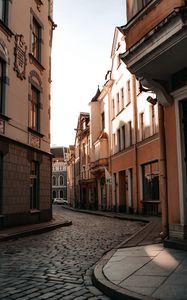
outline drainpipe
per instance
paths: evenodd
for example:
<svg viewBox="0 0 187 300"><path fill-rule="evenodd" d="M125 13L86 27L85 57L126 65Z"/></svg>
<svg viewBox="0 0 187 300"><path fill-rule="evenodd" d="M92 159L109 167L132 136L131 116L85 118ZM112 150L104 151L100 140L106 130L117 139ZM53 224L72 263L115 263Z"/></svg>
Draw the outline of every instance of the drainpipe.
<svg viewBox="0 0 187 300"><path fill-rule="evenodd" d="M138 166L138 159L137 148L137 144L138 136L137 138L138 133L138 129L137 120L138 120L137 115L137 104L136 87L136 79L134 75L132 75L132 91L133 107L134 129L134 138L135 138L134 142L134 146L135 160L134 159L135 165L135 178L136 196L136 212L137 214L139 209L138 196L139 185L138 176L139 169Z"/></svg>
<svg viewBox="0 0 187 300"><path fill-rule="evenodd" d="M164 107L158 101L158 109L159 129L159 133L160 153L159 164L160 174L159 178L160 182L160 187L159 191L160 195L160 198L162 202L162 224L163 232L160 234L163 239L168 236L169 231L168 224L168 212L167 183L167 178L166 159L166 144L165 137L164 118Z"/></svg>

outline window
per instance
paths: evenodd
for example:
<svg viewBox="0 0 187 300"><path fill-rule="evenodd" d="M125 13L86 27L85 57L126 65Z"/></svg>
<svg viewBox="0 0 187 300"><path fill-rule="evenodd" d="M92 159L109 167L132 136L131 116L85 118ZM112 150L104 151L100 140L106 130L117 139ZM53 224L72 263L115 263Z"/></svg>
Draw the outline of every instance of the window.
<svg viewBox="0 0 187 300"><path fill-rule="evenodd" d="M62 175L59 177L59 185L62 186L64 185L64 179Z"/></svg>
<svg viewBox="0 0 187 300"><path fill-rule="evenodd" d="M52 179L52 185L55 186L56 186L56 176L53 176Z"/></svg>
<svg viewBox="0 0 187 300"><path fill-rule="evenodd" d="M141 0L142 4L143 7L147 5L151 0Z"/></svg>
<svg viewBox="0 0 187 300"><path fill-rule="evenodd" d="M140 136L140 140L144 140L145 136L144 123L144 113L140 113L139 118L139 122L140 132L139 130Z"/></svg>
<svg viewBox="0 0 187 300"><path fill-rule="evenodd" d="M125 108L124 107L124 88L122 87L120 91L121 97L121 109Z"/></svg>
<svg viewBox="0 0 187 300"><path fill-rule="evenodd" d="M82 168L82 179L86 179L86 167L84 165Z"/></svg>
<svg viewBox="0 0 187 300"><path fill-rule="evenodd" d="M134 16L141 10L150 2L153 0L134 0L133 2L133 6L132 4L132 0L127 0L127 19L128 21Z"/></svg>
<svg viewBox="0 0 187 300"><path fill-rule="evenodd" d="M60 190L60 198L63 198L64 195L63 190Z"/></svg>
<svg viewBox="0 0 187 300"><path fill-rule="evenodd" d="M128 105L131 101L131 92L130 85L130 81L129 79L126 83L126 87L127 95L126 105Z"/></svg>
<svg viewBox="0 0 187 300"><path fill-rule="evenodd" d="M113 173L113 180L112 184L113 192L113 209L115 210L116 209L117 197L117 174L115 173Z"/></svg>
<svg viewBox="0 0 187 300"><path fill-rule="evenodd" d="M53 198L53 199L56 198L56 191L54 191L52 192Z"/></svg>
<svg viewBox="0 0 187 300"><path fill-rule="evenodd" d="M104 111L101 115L101 130L104 130L105 126L105 115Z"/></svg>
<svg viewBox="0 0 187 300"><path fill-rule="evenodd" d="M7 26L8 24L8 8L9 0L0 0L0 17L1 21L3 21Z"/></svg>
<svg viewBox="0 0 187 300"><path fill-rule="evenodd" d="M142 167L143 191L143 200L146 201L158 201L159 199L159 170L158 161L143 165Z"/></svg>
<svg viewBox="0 0 187 300"><path fill-rule="evenodd" d="M132 123L130 120L128 123L128 134L129 142L129 146L133 145L132 144Z"/></svg>
<svg viewBox="0 0 187 300"><path fill-rule="evenodd" d="M152 130L151 134L154 135L156 132L156 126L155 113L155 109L154 105L151 105L150 108L151 122L151 130L152 128L151 132Z"/></svg>
<svg viewBox="0 0 187 300"><path fill-rule="evenodd" d="M6 67L4 60L0 58L0 113L4 113L4 109L5 103L4 104L5 98L5 77L6 79L5 74L5 65Z"/></svg>
<svg viewBox="0 0 187 300"><path fill-rule="evenodd" d="M117 132L118 146L118 151L121 151L121 136L120 129L118 129Z"/></svg>
<svg viewBox="0 0 187 300"><path fill-rule="evenodd" d="M86 146L84 142L82 145L82 164L85 165L86 163Z"/></svg>
<svg viewBox="0 0 187 300"><path fill-rule="evenodd" d="M141 86L140 81L136 80L136 95L139 95L141 92Z"/></svg>
<svg viewBox="0 0 187 300"><path fill-rule="evenodd" d="M122 149L125 149L125 145L126 147L125 142L125 125L123 125L122 128Z"/></svg>
<svg viewBox="0 0 187 300"><path fill-rule="evenodd" d="M32 50L32 54L40 63L41 59L41 27L39 23L38 23L34 17L33 16L32 33L32 47L31 52Z"/></svg>
<svg viewBox="0 0 187 300"><path fill-rule="evenodd" d="M115 153L116 144L115 143L115 133L113 133L113 142L112 140L113 144L113 153Z"/></svg>
<svg viewBox="0 0 187 300"><path fill-rule="evenodd" d="M120 100L119 93L117 93L116 96L116 101L117 111L117 115L119 113L120 109Z"/></svg>
<svg viewBox="0 0 187 300"><path fill-rule="evenodd" d="M37 162L33 161L31 161L30 164L30 209L38 209L39 207L39 164Z"/></svg>
<svg viewBox="0 0 187 300"><path fill-rule="evenodd" d="M115 118L115 102L113 98L112 101L112 118Z"/></svg>
<svg viewBox="0 0 187 300"><path fill-rule="evenodd" d="M31 94L32 92L31 98L31 102L30 119L30 125L33 130L39 131L40 129L40 92L33 86L31 86Z"/></svg>

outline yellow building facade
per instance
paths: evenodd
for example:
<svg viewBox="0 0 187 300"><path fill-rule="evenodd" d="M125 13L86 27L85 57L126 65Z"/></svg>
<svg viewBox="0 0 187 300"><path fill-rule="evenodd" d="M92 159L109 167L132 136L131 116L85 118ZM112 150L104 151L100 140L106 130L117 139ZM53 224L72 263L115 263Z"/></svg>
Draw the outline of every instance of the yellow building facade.
<svg viewBox="0 0 187 300"><path fill-rule="evenodd" d="M186 15L187 5L185 0L174 0L168 1L164 0L158 1L154 0L144 1L133 0L135 1L126 1L127 5L127 25L120 27L125 37L127 48L121 57L124 62L131 73L135 74L136 78L140 80L143 86L148 90L153 90L156 94L159 107L160 132L160 159L159 163L160 167L160 194L162 202L162 217L164 236L168 236L172 240L179 239L184 241L187 237L187 210L186 197L187 193L186 174L186 168L187 138L186 133L187 105L186 96L187 84L186 79L187 65L186 54L187 44Z"/></svg>
<svg viewBox="0 0 187 300"><path fill-rule="evenodd" d="M51 165L50 142L50 97L52 33L55 25L52 19L52 1L31 0L25 1L8 1L0 1L0 115L0 227L6 227L23 224L32 223L50 220L52 216L51 203Z"/></svg>

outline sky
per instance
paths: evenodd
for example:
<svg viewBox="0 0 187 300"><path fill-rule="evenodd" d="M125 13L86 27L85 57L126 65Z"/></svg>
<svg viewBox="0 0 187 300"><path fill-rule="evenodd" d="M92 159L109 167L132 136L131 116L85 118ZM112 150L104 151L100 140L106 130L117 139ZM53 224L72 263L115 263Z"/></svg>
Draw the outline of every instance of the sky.
<svg viewBox="0 0 187 300"><path fill-rule="evenodd" d="M57 26L53 33L52 66L51 106L51 146L66 146L73 145L75 141L75 130L80 112L89 112L89 103L96 93L98 86L103 87L105 75L111 68L111 58L110 58L115 26L121 26L125 24L125 0L54 0L54 5L53 18Z"/></svg>

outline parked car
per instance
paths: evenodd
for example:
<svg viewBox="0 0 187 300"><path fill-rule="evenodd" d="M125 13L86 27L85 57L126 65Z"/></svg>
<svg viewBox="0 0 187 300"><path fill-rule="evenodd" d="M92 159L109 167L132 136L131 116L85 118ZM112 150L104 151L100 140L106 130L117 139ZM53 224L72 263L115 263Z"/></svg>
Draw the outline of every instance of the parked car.
<svg viewBox="0 0 187 300"><path fill-rule="evenodd" d="M55 198L54 197L53 204L57 204L66 205L68 204L68 200L67 199L59 198Z"/></svg>

